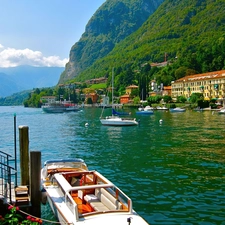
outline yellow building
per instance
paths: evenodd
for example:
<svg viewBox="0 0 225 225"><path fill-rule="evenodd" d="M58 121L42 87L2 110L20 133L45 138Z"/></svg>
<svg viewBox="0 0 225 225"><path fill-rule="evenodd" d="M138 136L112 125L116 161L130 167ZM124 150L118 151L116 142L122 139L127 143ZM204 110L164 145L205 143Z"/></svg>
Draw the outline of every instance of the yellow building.
<svg viewBox="0 0 225 225"><path fill-rule="evenodd" d="M132 91L132 90L137 89L138 89L138 86L134 85L129 85L131 86L126 87L126 94L130 95Z"/></svg>
<svg viewBox="0 0 225 225"><path fill-rule="evenodd" d="M221 71L210 72L202 74L192 75L186 76L179 79L171 82L172 89L171 98L175 98L179 96L184 96L188 99L190 97L192 93L202 93L204 97L204 100L209 100L215 98L219 100L223 100L225 96L225 70L221 70Z"/></svg>

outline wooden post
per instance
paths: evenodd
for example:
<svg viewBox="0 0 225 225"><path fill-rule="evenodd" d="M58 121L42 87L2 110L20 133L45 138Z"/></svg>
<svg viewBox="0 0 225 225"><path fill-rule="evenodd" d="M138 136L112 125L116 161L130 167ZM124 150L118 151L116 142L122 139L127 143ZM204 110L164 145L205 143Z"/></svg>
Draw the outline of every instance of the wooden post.
<svg viewBox="0 0 225 225"><path fill-rule="evenodd" d="M41 197L40 184L40 180L41 162L41 152L39 151L31 151L30 154L30 180L31 180L30 184L30 188L31 204L32 205L31 210L31 214L37 217L41 217L41 206L40 201Z"/></svg>
<svg viewBox="0 0 225 225"><path fill-rule="evenodd" d="M29 143L28 126L19 126L19 133L20 151L20 162L21 180L21 185L29 185Z"/></svg>

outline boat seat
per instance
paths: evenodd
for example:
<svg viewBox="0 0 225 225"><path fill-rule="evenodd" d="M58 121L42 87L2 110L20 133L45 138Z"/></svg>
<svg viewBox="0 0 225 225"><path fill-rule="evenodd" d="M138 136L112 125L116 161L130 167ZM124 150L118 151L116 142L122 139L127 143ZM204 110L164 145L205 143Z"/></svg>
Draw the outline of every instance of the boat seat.
<svg viewBox="0 0 225 225"><path fill-rule="evenodd" d="M96 188L95 191L95 195L91 194L92 195L85 195L84 200L90 204L96 211L102 211L115 210L122 209L122 204L114 197L108 192L105 189L101 188Z"/></svg>

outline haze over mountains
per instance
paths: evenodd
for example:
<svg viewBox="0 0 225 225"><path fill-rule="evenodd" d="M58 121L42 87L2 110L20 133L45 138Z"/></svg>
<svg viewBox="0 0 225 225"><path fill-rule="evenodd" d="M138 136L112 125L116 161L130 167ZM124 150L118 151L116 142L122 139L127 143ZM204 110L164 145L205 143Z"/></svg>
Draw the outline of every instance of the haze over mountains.
<svg viewBox="0 0 225 225"><path fill-rule="evenodd" d="M58 83L60 75L64 69L63 67L43 67L21 66L17 66L19 67L0 68L0 97L5 97L24 90L29 90L35 88L50 87L54 86Z"/></svg>

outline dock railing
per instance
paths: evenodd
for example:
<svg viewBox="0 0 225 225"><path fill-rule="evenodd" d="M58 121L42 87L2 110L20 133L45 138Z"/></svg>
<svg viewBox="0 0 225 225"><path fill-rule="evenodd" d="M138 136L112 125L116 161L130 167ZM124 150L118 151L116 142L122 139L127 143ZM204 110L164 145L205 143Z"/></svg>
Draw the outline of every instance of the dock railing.
<svg viewBox="0 0 225 225"><path fill-rule="evenodd" d="M12 180L12 176L15 175L15 169L9 165L10 157L12 157L12 156L4 152L0 151L0 198L2 198L6 201L12 202L12 188L13 183Z"/></svg>

